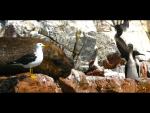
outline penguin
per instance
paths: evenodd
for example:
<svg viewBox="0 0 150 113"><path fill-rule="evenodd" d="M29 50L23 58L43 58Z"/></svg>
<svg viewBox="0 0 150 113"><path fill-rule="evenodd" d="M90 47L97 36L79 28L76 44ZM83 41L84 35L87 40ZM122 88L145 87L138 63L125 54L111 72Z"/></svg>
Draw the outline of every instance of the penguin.
<svg viewBox="0 0 150 113"><path fill-rule="evenodd" d="M125 74L127 78L138 79L139 77L137 66L136 62L133 55L133 45L132 44L128 44L128 48L129 52L128 60L126 66L125 70L126 68L125 73L127 74Z"/></svg>

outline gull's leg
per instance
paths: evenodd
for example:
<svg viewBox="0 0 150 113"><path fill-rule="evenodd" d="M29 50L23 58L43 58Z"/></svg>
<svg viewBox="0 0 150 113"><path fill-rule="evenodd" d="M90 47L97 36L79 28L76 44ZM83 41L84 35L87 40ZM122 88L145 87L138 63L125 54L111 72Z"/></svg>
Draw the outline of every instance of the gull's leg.
<svg viewBox="0 0 150 113"><path fill-rule="evenodd" d="M32 79L36 79L36 75L34 73L33 75L33 70L34 69L30 68L30 76Z"/></svg>
<svg viewBox="0 0 150 113"><path fill-rule="evenodd" d="M30 68L30 74L32 74L32 68Z"/></svg>

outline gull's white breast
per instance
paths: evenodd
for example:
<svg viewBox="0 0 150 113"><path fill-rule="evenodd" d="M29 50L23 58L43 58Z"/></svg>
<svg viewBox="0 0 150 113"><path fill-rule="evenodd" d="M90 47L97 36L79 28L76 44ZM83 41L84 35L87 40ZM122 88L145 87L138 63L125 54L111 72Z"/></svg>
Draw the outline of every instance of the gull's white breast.
<svg viewBox="0 0 150 113"><path fill-rule="evenodd" d="M23 66L25 68L31 68L37 66L41 64L43 60L43 54L42 47L39 48L38 47L34 54L36 55L36 57L35 61L32 62L28 64Z"/></svg>

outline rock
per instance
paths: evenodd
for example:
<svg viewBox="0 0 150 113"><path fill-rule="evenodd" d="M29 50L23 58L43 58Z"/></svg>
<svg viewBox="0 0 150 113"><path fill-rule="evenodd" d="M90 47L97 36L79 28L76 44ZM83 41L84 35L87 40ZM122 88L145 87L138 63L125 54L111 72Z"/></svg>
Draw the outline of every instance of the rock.
<svg viewBox="0 0 150 113"><path fill-rule="evenodd" d="M0 93L10 93L15 92L15 87L18 82L16 77L10 77L2 76L1 74L0 81Z"/></svg>
<svg viewBox="0 0 150 113"><path fill-rule="evenodd" d="M107 79L105 78L100 80L94 81L96 82L98 91L104 93L112 92L123 93L146 93L150 92L150 86L149 82L150 83L149 79L139 79L139 81L136 81L132 79L126 78L128 79L121 79L113 78L109 79L111 78Z"/></svg>
<svg viewBox="0 0 150 113"><path fill-rule="evenodd" d="M147 75L150 79L150 63L148 61L147 65L148 71L147 70Z"/></svg>
<svg viewBox="0 0 150 113"><path fill-rule="evenodd" d="M119 54L120 53L115 53L107 55L107 59L103 60L103 65L105 69L112 69L116 68L116 67L121 65L125 65L125 61L126 63L125 59L121 58Z"/></svg>
<svg viewBox="0 0 150 113"><path fill-rule="evenodd" d="M150 83L150 79L144 78L138 80L134 80L129 78L126 79L122 77L122 78L117 77L113 76L114 77L109 77L91 76L87 76L83 74L83 73L79 71L78 73L79 75L78 77L80 78L78 82L74 77L74 75L69 75L73 77L69 77L65 79L61 78L60 80L60 84L59 84L63 91L64 92L87 92L91 93L92 92L107 93L111 92L122 93L137 93L135 92L145 93L150 91L149 88L150 88L149 83Z"/></svg>
<svg viewBox="0 0 150 113"><path fill-rule="evenodd" d="M96 93L97 91L95 86L94 85L90 86L86 81L85 79L85 82L83 77L82 83L81 81L79 84L72 80L71 80L60 78L59 83L60 81L60 85L61 87L63 92L66 93Z"/></svg>
<svg viewBox="0 0 150 113"><path fill-rule="evenodd" d="M95 45L95 36L90 32L96 32L96 28L93 22L94 21L54 21L44 20L39 21L33 20L25 20L27 21L21 20L16 20L18 21L13 20L9 20L6 22L5 29L5 37L29 37L45 39L45 40L50 41L54 40L59 43L56 44L64 48L64 51L68 57L72 58L73 53L74 49L74 46L76 42L76 34L77 30L80 30L86 34L87 35L81 35L77 44L77 48L75 52L78 53L80 58L82 58L78 62L86 60L87 62L87 59L91 59L92 52L90 48L93 48ZM87 41L91 43L86 43ZM74 66L77 67L78 69L78 66ZM85 47L82 46L86 45L85 46ZM82 47L82 52L81 50ZM78 57L77 55L76 58ZM13 26L13 30L12 28Z"/></svg>
<svg viewBox="0 0 150 113"><path fill-rule="evenodd" d="M149 78L147 79L141 79L137 84L137 93L149 93L150 91L150 79Z"/></svg>
<svg viewBox="0 0 150 113"><path fill-rule="evenodd" d="M86 79L86 78L85 74L80 71L74 70L73 68L72 72L73 71L71 75L67 78L63 79L65 78L60 78L59 80L59 84L62 89L63 92L66 93L64 92L71 93L76 93L74 92L79 93L86 93L97 92L96 88L93 83L91 86L91 83L90 85Z"/></svg>
<svg viewBox="0 0 150 113"><path fill-rule="evenodd" d="M140 65L140 77L143 78L147 78L148 76L148 66L146 62L141 62Z"/></svg>
<svg viewBox="0 0 150 113"><path fill-rule="evenodd" d="M73 60L67 57L61 48L60 48L53 43L52 42L48 42L44 40L36 38L24 37L26 38L9 38L3 37L1 38L0 39L0 74L9 75L22 73L27 72L30 70L28 69L24 69L23 67L16 65L10 65L9 63L14 61L24 55L31 52L31 53L34 51L32 51L35 44L39 42L40 42L47 46L43 49L44 57L42 63L38 66L34 68L34 72L37 73L41 73L52 76L53 78L58 79L58 77L68 77L71 72L71 70L74 66Z"/></svg>
<svg viewBox="0 0 150 113"><path fill-rule="evenodd" d="M5 30L4 37L18 37L20 35L17 34L13 25L9 25L5 27Z"/></svg>
<svg viewBox="0 0 150 113"><path fill-rule="evenodd" d="M35 74L36 78L37 79L31 79L33 78L29 77L29 73L21 73L23 74L14 75L16 76L4 77L0 77L0 92L3 93L9 92L22 93L45 93L43 92L50 93L60 93L61 91L61 90L57 84L56 84L52 78L42 74Z"/></svg>
<svg viewBox="0 0 150 113"><path fill-rule="evenodd" d="M146 53L146 56L145 56L147 60L148 58L149 60L150 56L148 53L147 55L146 51L148 51L150 47L150 42L148 37L141 23L141 21L137 21L133 20L129 22L129 28L127 28L127 30L123 32L123 35L122 33L121 37L126 43L127 44L131 43L132 45L133 43L134 49L134 50L138 50L140 53L144 53L144 54ZM116 43L114 41L114 37L116 32L113 27L110 26L112 25L112 22L108 21L107 21L103 23L108 27L110 27L112 28L111 29L110 32L99 32L105 34L106 37L108 37L104 39L107 39L107 41L109 37L109 40L112 39L111 43L112 42ZM116 46L115 44L111 44L110 42L110 45L108 40L107 42L107 44L106 45L111 47L110 48L112 48L114 46L115 49L112 49L110 52L108 52L109 53L116 51ZM109 48L108 49L106 48L104 52L104 56L107 56L107 52L107 51L109 51ZM105 45L102 44L104 46L105 48ZM100 40L102 39L100 38L99 38ZM106 23L108 24L105 24Z"/></svg>
<svg viewBox="0 0 150 113"><path fill-rule="evenodd" d="M30 32L33 31L39 31L41 26L40 27L40 23L39 23L35 20L25 20L27 21L21 20L16 20L18 21L14 20L8 20L6 24L6 26L8 26L12 25L14 27L16 34L17 34L21 37L29 37L30 36Z"/></svg>
<svg viewBox="0 0 150 113"><path fill-rule="evenodd" d="M73 58L73 53L77 53L75 56L74 60L75 64L75 68L79 70L86 71L88 70L88 65L89 61L93 60L94 49L95 45L98 47L98 54L99 60L103 60L106 59L107 55L111 54L112 53L116 53L118 50L115 43L114 37L116 33L115 29L112 27L112 23L111 20L102 20L92 21L94 20L88 21L72 20L70 21L66 20L60 21L42 20L38 21L34 20L10 20L6 21L3 28L6 28L12 25L14 28L16 35L22 37L31 37L45 39L46 41L50 41L55 40L55 42L59 42L56 45L64 49L64 51L69 58ZM129 28L125 31L121 37L125 40L126 44L131 43L134 45L134 49L136 49L142 53L143 52L147 51L150 47L150 43L147 35L146 34L140 21L136 21L132 20L129 24ZM76 33L79 29L81 31L81 35L79 37L78 42L76 39ZM10 35L5 35L10 37L12 30L7 30L11 32L9 33L10 32L5 33ZM149 55L147 53L146 58L150 60L150 53ZM74 49L76 43L76 49Z"/></svg>
<svg viewBox="0 0 150 113"><path fill-rule="evenodd" d="M66 79L60 78L59 80L59 84L62 89L63 92L73 92L71 93L80 92L85 92L83 93L88 92L88 93L95 92L102 92L100 93L109 92L134 92L132 91L136 92L135 88L137 88L134 85L136 85L136 84L135 80L129 80L131 82L131 85L133 84L133 86L132 86L127 82L125 81L128 81L128 78L127 80L120 77L121 78L117 77L107 77L93 76L89 76L83 75L85 74L79 71L75 70L73 70L77 72L73 74L72 74L67 78ZM78 77L80 79L75 79ZM130 90L127 90L128 89Z"/></svg>
<svg viewBox="0 0 150 113"><path fill-rule="evenodd" d="M134 49L135 49L141 52L144 51L148 51L150 47L150 42L148 37L144 29L143 28L143 27L140 21L134 20L135 21L130 21L129 29L127 29L127 31L123 33L122 37L128 45L129 43L133 44Z"/></svg>
<svg viewBox="0 0 150 113"><path fill-rule="evenodd" d="M64 49L65 52L67 56L72 57L73 57L74 54L72 53L76 53L75 58L74 56L75 64L75 68L80 70L84 70L85 67L87 71L86 64L87 62L92 59L92 56L95 44L96 44L95 34L94 33L96 32L96 28L94 25L93 21L41 21L41 23L43 26L41 32L41 34L43 34L47 36L51 37L62 45L65 46ZM77 42L77 40L76 33L79 29L81 31L81 35L79 37ZM76 49L74 49L74 48L76 44ZM84 32L84 36L83 34Z"/></svg>
<svg viewBox="0 0 150 113"><path fill-rule="evenodd" d="M94 22L96 23L95 24L97 31L98 32L110 32L111 31L111 27L109 22L105 20L98 20Z"/></svg>
<svg viewBox="0 0 150 113"><path fill-rule="evenodd" d="M125 66L122 66L118 67L112 70L110 69L105 69L104 72L104 77L110 77L123 78L124 80L125 76Z"/></svg>
<svg viewBox="0 0 150 113"><path fill-rule="evenodd" d="M61 76L58 81L54 81L53 78L50 77L46 75L40 74L35 74L36 76L35 80L30 78L29 73L22 73L17 75L11 76L0 76L0 93L13 93L11 92L18 93L149 93L150 91L150 79L148 78L139 78L138 80L134 80L129 78L123 79L125 78L113 77L109 77L91 76L87 76L83 73L80 71L74 70L73 68L74 73L72 73L69 77L65 78L61 78Z"/></svg>
<svg viewBox="0 0 150 113"><path fill-rule="evenodd" d="M98 32L96 35L96 44L98 48L98 52L99 60L103 60L106 59L107 55L115 53L118 51L117 46L115 44L114 37L113 33L110 37L108 32Z"/></svg>
<svg viewBox="0 0 150 113"><path fill-rule="evenodd" d="M83 61L78 64L79 66L86 65L87 61L88 63L89 61L94 59L93 54L94 56L94 50L95 52L94 47L96 44L96 39L95 39L91 37L85 37L81 39L83 44L84 44L84 45L79 56L77 57L81 58L78 60ZM78 67L80 68L75 68L78 69L80 70L82 68ZM85 70L87 70L86 68Z"/></svg>
<svg viewBox="0 0 150 113"><path fill-rule="evenodd" d="M116 78L111 78L107 79L105 78L101 80L97 80L95 81L97 85L97 90L102 93L106 93L107 91L107 93L110 92L122 92L121 84L121 80Z"/></svg>
<svg viewBox="0 0 150 113"><path fill-rule="evenodd" d="M99 65L98 63L94 64L95 61L91 61L89 64L89 69L83 73L87 74L85 75L96 76L104 76L104 67L100 66Z"/></svg>
<svg viewBox="0 0 150 113"><path fill-rule="evenodd" d="M86 75L93 76L104 76L104 69L98 70L100 69L96 69L94 70L88 70L86 73Z"/></svg>
<svg viewBox="0 0 150 113"><path fill-rule="evenodd" d="M87 33L92 31L95 32L98 30L96 28L93 21L91 20L87 20L85 21L75 21L74 20L75 24L74 26L78 27L76 28L79 29L84 32L88 32Z"/></svg>
<svg viewBox="0 0 150 113"><path fill-rule="evenodd" d="M15 87L16 90L14 90L18 93L28 93L26 92L31 93L37 93L39 92L44 93L42 92L51 93L60 93L61 91L61 90L55 82L54 84L54 80L52 78L42 74L36 74L37 77L36 80L32 80L32 79L28 77L24 79L19 81L19 82Z"/></svg>

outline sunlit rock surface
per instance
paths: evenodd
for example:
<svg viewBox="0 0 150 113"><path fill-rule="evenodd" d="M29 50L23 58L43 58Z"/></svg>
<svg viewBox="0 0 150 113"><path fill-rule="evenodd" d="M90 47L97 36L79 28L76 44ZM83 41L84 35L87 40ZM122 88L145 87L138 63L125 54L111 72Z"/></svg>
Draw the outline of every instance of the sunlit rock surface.
<svg viewBox="0 0 150 113"><path fill-rule="evenodd" d="M67 78L62 78L60 77L58 81L54 81L54 79L46 75L42 74L37 74L35 73L36 78L34 78L34 79L30 77L30 73L23 73L15 75L7 76L8 77L1 75L0 78L0 93L47 93L111 93L149 93L150 91L150 79L148 78L140 78L137 80L135 80L127 78L126 79L115 76L108 77L94 76L88 76L81 72L76 70L73 71L77 71L76 72L72 74Z"/></svg>
<svg viewBox="0 0 150 113"><path fill-rule="evenodd" d="M109 20L95 20L97 21L90 20L86 21L80 20L57 20L59 21L43 20L10 20L6 21L0 21L0 35L11 38L16 37L24 38L27 37L35 39L43 39L48 42L50 42L58 47L63 55L63 51L70 59L74 58L75 67L73 67L72 62L69 63L69 59L65 57L67 59L60 58L59 61L62 61L68 65L56 68L54 63L56 56L55 49L49 48L51 49L46 50L52 58L48 59L55 59L51 60L45 59L41 66L36 68L35 72L44 74L47 76L54 76L54 74L60 76L67 70L67 73L64 75L68 78L59 78L59 82L55 81L54 83L58 85L63 92L149 92L149 81L148 77L150 76L149 66L150 54L150 48L150 44L148 36L149 29L148 26L149 26L148 21L144 21L144 24L139 21L131 20L129 24L129 28L125 31L123 33L121 37L124 39L127 44L132 43L135 49L146 55L137 56L141 60L140 64L141 68L141 77L139 81L130 79L125 79L124 68L125 61L119 57L113 57L111 61L106 57L117 52L118 50L116 46L114 38L116 31L112 26L112 22ZM86 75L85 73L89 68L89 64L95 57L95 46L99 47L98 48L98 60L100 61L99 66L102 67L104 66L104 70L93 70ZM11 87L17 84L14 78L12 79L15 81L8 81L11 79L6 77L6 81L2 83L0 92L11 92L16 91ZM33 90L28 87L33 83L26 78L24 82L19 82L19 85L22 85L18 91L19 92L29 92ZM34 89L33 91L38 92L38 91L45 92L49 91L49 89L44 90ZM36 71L39 69L49 73L48 74L41 71ZM71 74L70 72L72 68L75 68L73 72ZM77 32L81 31L78 35L78 41L77 38ZM7 88L2 88L7 85ZM36 82L34 85L37 86ZM24 88L24 84L26 85Z"/></svg>
<svg viewBox="0 0 150 113"><path fill-rule="evenodd" d="M12 92L19 93L45 93L43 92L48 93L60 93L61 91L61 90L57 84L53 82L55 81L50 77L42 74L35 74L36 78L34 79L31 78L29 73L21 73L23 74L14 75L16 76L4 77L0 77L0 93L14 93Z"/></svg>

